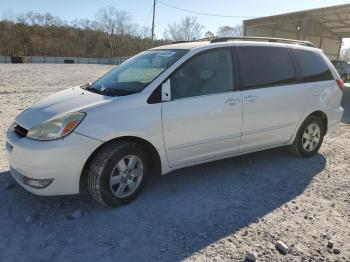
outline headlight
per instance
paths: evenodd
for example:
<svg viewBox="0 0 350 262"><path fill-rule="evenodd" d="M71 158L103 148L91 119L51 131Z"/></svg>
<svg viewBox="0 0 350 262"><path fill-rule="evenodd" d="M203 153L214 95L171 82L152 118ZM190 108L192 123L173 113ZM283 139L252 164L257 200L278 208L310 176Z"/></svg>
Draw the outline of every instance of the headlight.
<svg viewBox="0 0 350 262"><path fill-rule="evenodd" d="M34 127L27 132L27 137L38 140L52 140L61 138L71 133L79 124L83 119L85 117L85 113L81 112L72 112L74 113L69 113L58 116L48 120Z"/></svg>

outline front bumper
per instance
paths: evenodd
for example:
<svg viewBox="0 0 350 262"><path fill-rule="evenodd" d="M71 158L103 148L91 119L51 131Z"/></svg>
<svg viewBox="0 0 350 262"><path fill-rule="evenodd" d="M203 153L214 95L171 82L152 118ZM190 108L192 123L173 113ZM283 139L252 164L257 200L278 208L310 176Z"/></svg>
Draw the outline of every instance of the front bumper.
<svg viewBox="0 0 350 262"><path fill-rule="evenodd" d="M53 178L43 179L35 179L27 177L21 174L16 170L14 168L10 167L10 171L14 179L19 183L32 188L37 189L43 189L48 187L54 180Z"/></svg>
<svg viewBox="0 0 350 262"><path fill-rule="evenodd" d="M39 195L62 195L75 194L79 193L79 185L81 172L85 163L94 150L100 146L102 142L73 132L68 136L63 139L48 141L40 141L18 136L14 131L8 131L7 136L6 148L9 164L11 168L11 174L18 183L29 192ZM51 181L44 186L40 186L43 181Z"/></svg>

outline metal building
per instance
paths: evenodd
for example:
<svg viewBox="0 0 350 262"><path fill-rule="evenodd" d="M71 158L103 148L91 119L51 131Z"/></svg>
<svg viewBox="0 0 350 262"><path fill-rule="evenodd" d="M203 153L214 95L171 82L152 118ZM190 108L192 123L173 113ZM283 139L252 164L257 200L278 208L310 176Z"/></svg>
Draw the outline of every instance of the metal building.
<svg viewBox="0 0 350 262"><path fill-rule="evenodd" d="M244 36L252 36L285 38L310 41L316 46L322 49L330 59L339 59L339 56L343 38L350 38L350 4L343 5L333 6L328 7L284 14L247 20L244 21Z"/></svg>

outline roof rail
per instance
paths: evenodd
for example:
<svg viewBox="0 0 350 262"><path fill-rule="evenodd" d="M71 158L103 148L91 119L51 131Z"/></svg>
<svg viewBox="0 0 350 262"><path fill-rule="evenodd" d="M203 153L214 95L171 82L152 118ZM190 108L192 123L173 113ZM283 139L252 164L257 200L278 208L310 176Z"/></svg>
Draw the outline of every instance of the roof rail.
<svg viewBox="0 0 350 262"><path fill-rule="evenodd" d="M278 38L262 37L256 37L246 36L244 37L222 37L211 40L211 43L215 43L231 41L237 40L246 41L261 41L272 42L285 43L302 45L311 47L315 47L315 45L308 41L303 41L291 39Z"/></svg>
<svg viewBox="0 0 350 262"><path fill-rule="evenodd" d="M174 44L187 43L196 42L207 41L211 41L217 38L211 37L208 38L205 38L197 39L190 41L185 40L175 41L174 41L169 44Z"/></svg>
<svg viewBox="0 0 350 262"><path fill-rule="evenodd" d="M192 41L172 41L174 42L170 42L170 44L175 44L188 43Z"/></svg>

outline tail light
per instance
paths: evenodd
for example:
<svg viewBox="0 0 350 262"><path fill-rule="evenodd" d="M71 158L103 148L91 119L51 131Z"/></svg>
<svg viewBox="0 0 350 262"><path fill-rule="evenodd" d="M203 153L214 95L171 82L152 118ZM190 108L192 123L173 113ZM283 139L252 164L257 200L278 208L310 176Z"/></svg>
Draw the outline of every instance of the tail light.
<svg viewBox="0 0 350 262"><path fill-rule="evenodd" d="M344 84L343 80L339 79L335 81L337 82L339 88L343 91L344 89Z"/></svg>

